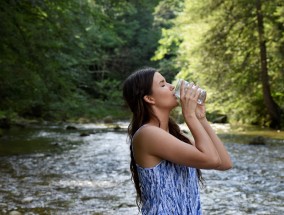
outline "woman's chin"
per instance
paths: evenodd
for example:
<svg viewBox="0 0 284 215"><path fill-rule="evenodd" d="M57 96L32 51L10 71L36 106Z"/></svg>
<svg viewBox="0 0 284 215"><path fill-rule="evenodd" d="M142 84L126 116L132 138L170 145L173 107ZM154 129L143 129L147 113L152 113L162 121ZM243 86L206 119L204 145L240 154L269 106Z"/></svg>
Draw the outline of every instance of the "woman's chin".
<svg viewBox="0 0 284 215"><path fill-rule="evenodd" d="M174 107L174 108L178 106L179 106L179 102L177 98L175 106Z"/></svg>

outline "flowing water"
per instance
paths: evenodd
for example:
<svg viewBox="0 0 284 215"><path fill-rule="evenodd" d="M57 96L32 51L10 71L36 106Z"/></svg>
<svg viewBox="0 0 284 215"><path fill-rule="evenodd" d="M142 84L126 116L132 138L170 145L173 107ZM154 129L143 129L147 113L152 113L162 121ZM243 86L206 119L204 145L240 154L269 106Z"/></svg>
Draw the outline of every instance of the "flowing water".
<svg viewBox="0 0 284 215"><path fill-rule="evenodd" d="M6 132L0 139L0 214L8 214L14 210L26 215L42 214L75 215L80 214L103 215L127 215L138 214L137 208L135 204L135 189L130 179L129 166L129 147L124 123L119 127L110 128L103 125L86 124L84 125L75 125L78 129L70 130L65 130L66 125L50 125L32 126L25 128L14 128ZM203 175L206 181L204 187L200 188L203 214L232 214L236 215L249 214L272 214L279 215L284 214L284 139L267 139L265 145L252 145L246 144L251 137L224 133L220 135L231 155L234 165L233 169L224 172L208 170L203 170Z"/></svg>

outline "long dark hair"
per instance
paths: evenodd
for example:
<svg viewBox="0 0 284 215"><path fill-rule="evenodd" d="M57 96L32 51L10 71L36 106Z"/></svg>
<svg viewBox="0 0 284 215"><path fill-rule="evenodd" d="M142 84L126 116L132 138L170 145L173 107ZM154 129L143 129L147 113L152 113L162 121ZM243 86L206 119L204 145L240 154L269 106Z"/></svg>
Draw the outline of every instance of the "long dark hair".
<svg viewBox="0 0 284 215"><path fill-rule="evenodd" d="M129 76L125 81L123 85L123 96L129 107L132 113L132 118L130 123L128 127L128 133L130 141L130 155L131 159L130 164L130 168L132 176L132 179L134 182L137 194L136 198L136 202L139 209L140 209L142 196L140 186L137 168L133 153L132 144L133 137L135 133L140 127L149 122L151 118L156 118L158 122L160 122L158 118L154 113L148 104L144 101L143 96L152 94L152 89L153 79L154 75L157 70L153 68L148 67L136 71ZM175 121L170 118L168 125L169 129L169 133L181 140L187 143L191 144L190 140L185 136L182 133L179 127ZM203 182L202 181L201 171L199 169L197 170L199 181Z"/></svg>

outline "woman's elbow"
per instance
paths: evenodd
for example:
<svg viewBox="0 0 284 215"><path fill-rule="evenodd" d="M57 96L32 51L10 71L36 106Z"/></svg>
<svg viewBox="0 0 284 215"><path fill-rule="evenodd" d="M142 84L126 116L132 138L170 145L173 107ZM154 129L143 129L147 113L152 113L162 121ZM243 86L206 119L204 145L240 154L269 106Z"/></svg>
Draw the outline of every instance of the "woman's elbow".
<svg viewBox="0 0 284 215"><path fill-rule="evenodd" d="M220 167L222 163L220 157L218 156L219 157L214 157L216 158L212 159L211 164L213 169L219 168Z"/></svg>
<svg viewBox="0 0 284 215"><path fill-rule="evenodd" d="M231 160L228 162L227 163L225 167L227 167L223 170L228 170L232 168L233 168L233 164Z"/></svg>
<svg viewBox="0 0 284 215"><path fill-rule="evenodd" d="M233 166L232 162L231 161L231 160L224 163L221 163L219 167L216 169L223 171L225 171L231 169Z"/></svg>

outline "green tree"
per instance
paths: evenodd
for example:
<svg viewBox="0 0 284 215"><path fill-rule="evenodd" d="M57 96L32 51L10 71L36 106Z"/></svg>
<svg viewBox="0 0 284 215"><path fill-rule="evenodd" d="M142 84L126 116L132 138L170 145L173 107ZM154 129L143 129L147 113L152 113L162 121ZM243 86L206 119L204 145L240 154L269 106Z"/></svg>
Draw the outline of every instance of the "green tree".
<svg viewBox="0 0 284 215"><path fill-rule="evenodd" d="M90 78L89 67L92 63L103 61L106 46L121 43L108 23L108 17L105 16L101 7L94 3L87 1L60 1L56 2L52 1L3 1L0 3L1 11L1 19L0 23L1 29L1 59L0 94L1 98L0 105L1 109L6 110L11 110L24 116L40 116L57 105L53 105L72 99L77 94L82 94L85 85Z"/></svg>
<svg viewBox="0 0 284 215"><path fill-rule="evenodd" d="M79 1L75 0L65 1L38 1L25 0L21 1L0 1L0 8L0 68L0 111L15 112L21 116L44 117L51 117L56 113L63 118L68 118L69 113L74 111L82 114L82 105L93 104L94 100L100 100L121 103L118 93L120 89L120 83L130 72L144 65L149 65L150 59L156 49L160 33L159 29L153 26L153 11L159 1L139 1L91 0ZM102 104L101 101L94 104ZM152 62L153 67L156 62Z"/></svg>
<svg viewBox="0 0 284 215"><path fill-rule="evenodd" d="M159 46L154 55L151 59L158 62L159 68L163 74L167 81L171 82L174 78L176 74L180 71L181 67L176 59L178 54L177 53L182 40L183 39L179 36L179 32L172 31L172 27L174 26L174 21L178 15L182 12L184 5L184 1L176 0L166 0L160 1L155 10L154 15L155 19L154 20L154 24L157 28L161 29L161 37L162 37L159 41Z"/></svg>
<svg viewBox="0 0 284 215"><path fill-rule="evenodd" d="M211 1L206 1L186 0L184 10L175 21L175 26L170 30L173 32L179 32L182 42L179 47L177 61L183 66L179 76L183 78L187 78L197 80L200 84L208 89L208 94L209 110L218 110L229 115L231 119L247 123L267 125L267 121L271 127L280 127L281 123L283 105L284 101L283 76L283 20L281 14L283 14L283 1L261 1L257 0L253 1L244 0L230 1L223 0Z"/></svg>
<svg viewBox="0 0 284 215"><path fill-rule="evenodd" d="M107 69L105 78L108 77L118 79L123 79L136 69L143 66L151 64L153 66L157 65L149 61L157 47L157 42L160 37L160 30L153 25L154 18L153 14L155 6L158 4L159 0L133 1L119 1L107 0L105 1L96 1L104 10L105 13L109 20L109 22L112 26L113 31L117 39L122 43L107 47L108 53L104 64ZM94 69L96 70L102 66L94 64Z"/></svg>
<svg viewBox="0 0 284 215"><path fill-rule="evenodd" d="M101 48L106 51L105 53L99 62L93 62L90 68L92 75L93 73L91 81L95 84L88 84L88 92L93 95L95 95L104 101L114 101L122 103L122 98L121 96L117 99L113 100L112 92L120 92L114 94L121 95L121 89L121 84L113 84L118 81L122 83L127 76L135 70L144 66L151 66L156 67L157 63L155 62L151 62L150 59L153 55L157 47L157 42L160 37L160 29L153 25L154 18L153 14L155 6L160 2L156 0L138 1L118 1L108 0L106 1L98 1L95 3L99 4L107 18L115 37L120 43L113 43L106 46L102 44Z"/></svg>

